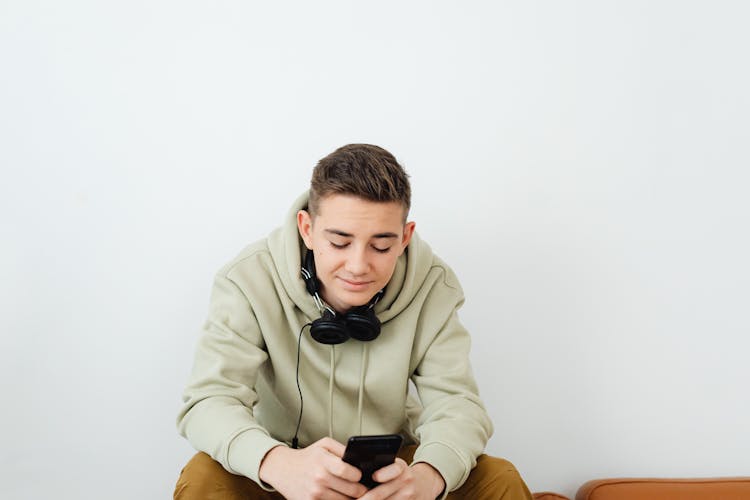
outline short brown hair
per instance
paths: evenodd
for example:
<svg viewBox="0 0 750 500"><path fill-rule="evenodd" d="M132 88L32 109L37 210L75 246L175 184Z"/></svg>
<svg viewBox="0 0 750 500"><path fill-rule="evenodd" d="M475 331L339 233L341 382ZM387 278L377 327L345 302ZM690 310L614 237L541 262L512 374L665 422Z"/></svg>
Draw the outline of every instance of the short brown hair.
<svg viewBox="0 0 750 500"><path fill-rule="evenodd" d="M352 195L369 201L380 202L399 202L405 207L405 219L410 207L411 192L408 175L392 154L378 146L367 144L350 144L339 148L319 161L313 171L311 183L308 209L312 216L317 213L321 199L332 194Z"/></svg>

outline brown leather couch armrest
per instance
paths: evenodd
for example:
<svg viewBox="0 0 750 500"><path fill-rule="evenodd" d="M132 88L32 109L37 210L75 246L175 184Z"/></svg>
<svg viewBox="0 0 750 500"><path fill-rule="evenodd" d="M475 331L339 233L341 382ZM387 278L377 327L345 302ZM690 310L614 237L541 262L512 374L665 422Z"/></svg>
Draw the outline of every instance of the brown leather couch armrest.
<svg viewBox="0 0 750 500"><path fill-rule="evenodd" d="M588 481L580 487L576 495L576 500L725 500L750 500L750 477L720 477L713 478L670 479L666 478L611 478Z"/></svg>

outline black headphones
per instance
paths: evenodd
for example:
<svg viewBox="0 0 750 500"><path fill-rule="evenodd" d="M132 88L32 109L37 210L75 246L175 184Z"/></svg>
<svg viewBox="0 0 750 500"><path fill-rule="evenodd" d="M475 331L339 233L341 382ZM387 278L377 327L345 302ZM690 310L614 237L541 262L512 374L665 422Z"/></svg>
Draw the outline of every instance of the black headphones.
<svg viewBox="0 0 750 500"><path fill-rule="evenodd" d="M323 302L319 295L320 286L316 274L313 251L307 250L301 272L307 290L312 296L321 313L321 317L311 323L310 333L313 339L320 343L329 345L340 344L351 338L362 341L371 341L377 338L380 333L381 325L374 312L374 306L385 293L381 289L367 304L352 308L343 315L339 315L329 306Z"/></svg>

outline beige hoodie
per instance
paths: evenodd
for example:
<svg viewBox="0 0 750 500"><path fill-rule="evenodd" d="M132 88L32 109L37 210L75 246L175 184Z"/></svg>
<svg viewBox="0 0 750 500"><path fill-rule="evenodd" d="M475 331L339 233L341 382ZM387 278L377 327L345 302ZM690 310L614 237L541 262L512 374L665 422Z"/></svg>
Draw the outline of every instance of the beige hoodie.
<svg viewBox="0 0 750 500"><path fill-rule="evenodd" d="M469 362L470 337L456 315L465 297L452 270L415 234L403 255L399 257L393 276L375 310L382 324L380 337L368 343L351 339L335 347L314 342L307 327L302 335L299 375L304 401L299 440L304 447L327 435L344 444L351 435L401 433L409 441L420 443L413 462L426 462L436 468L446 481L446 493L462 486L492 432L492 424L480 400ZM298 336L304 325L320 317L319 309L306 290L300 272L304 246L297 232L296 213L307 205L307 193L293 204L284 226L244 250L216 274L207 319L196 350L193 371L183 397L184 405L178 417L178 429L196 449L208 453L230 472L247 476L262 485L257 473L263 457L273 446L290 444L297 424L300 401L296 378ZM416 387L418 398L409 396L409 379Z"/></svg>

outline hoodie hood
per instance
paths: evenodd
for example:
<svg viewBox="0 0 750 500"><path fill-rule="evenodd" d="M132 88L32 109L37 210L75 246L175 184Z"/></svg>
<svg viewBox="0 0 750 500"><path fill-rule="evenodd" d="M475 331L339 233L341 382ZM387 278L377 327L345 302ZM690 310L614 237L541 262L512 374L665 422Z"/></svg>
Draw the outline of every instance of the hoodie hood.
<svg viewBox="0 0 750 500"><path fill-rule="evenodd" d="M318 308L307 291L301 275L301 268L306 248L299 234L296 221L298 211L308 208L309 192L305 192L296 199L289 211L282 227L273 232L268 239L268 245L275 266L287 295L306 316L313 319L321 316ZM385 289L385 294L375 306L375 312L381 323L385 323L407 308L427 276L433 260L432 250L415 232L409 244L397 261L394 272Z"/></svg>

